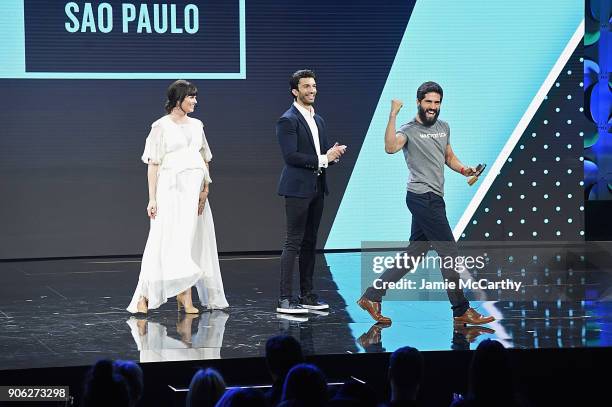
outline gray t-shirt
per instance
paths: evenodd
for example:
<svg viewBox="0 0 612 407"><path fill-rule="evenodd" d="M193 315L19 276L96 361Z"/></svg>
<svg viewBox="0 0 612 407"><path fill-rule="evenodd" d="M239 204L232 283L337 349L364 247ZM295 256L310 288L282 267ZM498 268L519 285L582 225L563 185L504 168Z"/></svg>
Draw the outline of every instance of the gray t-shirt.
<svg viewBox="0 0 612 407"><path fill-rule="evenodd" d="M438 119L432 126L427 127L413 119L412 121L401 126L397 133L404 135L407 139L403 151L410 174L407 187L408 191L419 194L431 192L443 197L444 193L444 176L445 154L450 136L450 129L448 123Z"/></svg>

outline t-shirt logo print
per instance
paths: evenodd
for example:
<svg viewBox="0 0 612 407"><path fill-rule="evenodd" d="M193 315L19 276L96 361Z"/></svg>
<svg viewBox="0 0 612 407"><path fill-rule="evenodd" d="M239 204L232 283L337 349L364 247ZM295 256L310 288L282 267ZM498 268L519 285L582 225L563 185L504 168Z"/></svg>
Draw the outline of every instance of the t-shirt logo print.
<svg viewBox="0 0 612 407"><path fill-rule="evenodd" d="M442 138L447 136L447 133L443 132L439 133L420 133L419 136L421 138L430 138L435 139Z"/></svg>

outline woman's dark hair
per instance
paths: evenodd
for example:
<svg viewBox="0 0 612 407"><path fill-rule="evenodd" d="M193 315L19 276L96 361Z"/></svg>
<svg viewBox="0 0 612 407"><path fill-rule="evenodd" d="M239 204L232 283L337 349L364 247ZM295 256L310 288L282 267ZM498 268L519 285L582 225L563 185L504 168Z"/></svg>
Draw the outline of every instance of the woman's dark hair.
<svg viewBox="0 0 612 407"><path fill-rule="evenodd" d="M186 404L187 407L214 407L219 400L223 395L226 389L226 385L221 374L214 369L210 368L205 370L203 369L198 370L193 377L190 384Z"/></svg>
<svg viewBox="0 0 612 407"><path fill-rule="evenodd" d="M100 360L91 368L86 377L83 400L83 406L88 407L105 407L109 406L122 407L129 407L130 403L129 390L128 385L124 377L114 372L112 360Z"/></svg>
<svg viewBox="0 0 612 407"><path fill-rule="evenodd" d="M167 113L171 112L173 108L177 106L177 102L179 107L187 96L197 96L197 87L193 84L185 80L177 80L170 85L167 90L167 99L165 105L165 109Z"/></svg>
<svg viewBox="0 0 612 407"><path fill-rule="evenodd" d="M218 402L215 407L266 407L267 403L263 393L255 389L249 388L232 388L234 389L227 390Z"/></svg>
<svg viewBox="0 0 612 407"><path fill-rule="evenodd" d="M438 93L440 96L440 101L442 101L443 97L443 91L440 85L435 82L429 81L428 81L419 86L417 90L417 99L419 102L424 99L424 98L426 94L431 92Z"/></svg>
<svg viewBox="0 0 612 407"><path fill-rule="evenodd" d="M302 402L306 405L313 406L325 405L328 400L328 392L326 379L322 372L314 365L304 363L294 366L287 374L283 388L283 392L282 401L295 400Z"/></svg>
<svg viewBox="0 0 612 407"><path fill-rule="evenodd" d="M128 386L131 403L132 407L136 405L142 397L144 392L144 383L143 372L139 365L132 361L116 360L113 364L115 372L124 377Z"/></svg>
<svg viewBox="0 0 612 407"><path fill-rule="evenodd" d="M298 90L298 87L300 79L305 78L312 78L316 80L316 76L314 72L311 70L306 69L302 69L295 72L294 72L290 78L289 82L290 86L290 91L294 89ZM295 98L293 94L291 95Z"/></svg>

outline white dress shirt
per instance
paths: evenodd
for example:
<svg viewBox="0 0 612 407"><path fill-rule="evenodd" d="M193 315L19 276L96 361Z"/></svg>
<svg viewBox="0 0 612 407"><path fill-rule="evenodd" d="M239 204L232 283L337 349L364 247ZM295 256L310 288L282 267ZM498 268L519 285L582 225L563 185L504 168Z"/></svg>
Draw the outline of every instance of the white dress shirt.
<svg viewBox="0 0 612 407"><path fill-rule="evenodd" d="M317 125L314 119L315 112L313 107L311 105L310 110L305 108L296 102L294 100L294 105L305 119L308 125L312 135L317 155L318 156L319 168L328 168L328 160L326 154L321 154L319 140L319 134Z"/></svg>

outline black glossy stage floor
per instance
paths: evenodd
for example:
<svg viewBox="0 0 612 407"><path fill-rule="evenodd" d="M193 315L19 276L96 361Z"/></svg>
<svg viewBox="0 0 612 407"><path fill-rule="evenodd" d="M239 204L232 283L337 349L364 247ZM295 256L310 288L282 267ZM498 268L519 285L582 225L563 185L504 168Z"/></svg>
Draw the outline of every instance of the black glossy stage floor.
<svg viewBox="0 0 612 407"><path fill-rule="evenodd" d="M309 313L306 321L289 320L275 312L278 289L279 256L270 255L244 256L221 256L221 268L230 308L226 311L204 311L198 316L178 314L174 298L159 309L151 311L146 318L133 316L125 310L137 281L140 263L138 258L13 261L0 263L2 282L0 300L0 369L88 365L103 357L135 360L143 362L239 358L263 356L266 338L279 333L287 333L299 339L307 355L343 354L392 351L404 345L411 345L423 350L473 349L484 338L494 338L513 348L599 347L612 345L612 307L609 299L600 296L595 301L566 298L562 301L544 301L505 299L472 302L481 312L495 315L499 319L485 329L453 327L448 300L386 301L383 309L394 321L392 327L379 328L355 303L361 292L359 273L362 253L356 252L318 254L315 287L332 308L328 313ZM581 273L576 283L585 293L594 290L601 294L609 288L609 272L580 270L572 266L570 274ZM531 285L539 291L560 287L559 278L548 282L542 278ZM511 260L516 266L504 271L506 276L514 273L532 281L529 269L518 267L517 258ZM558 266L567 279L567 260Z"/></svg>

